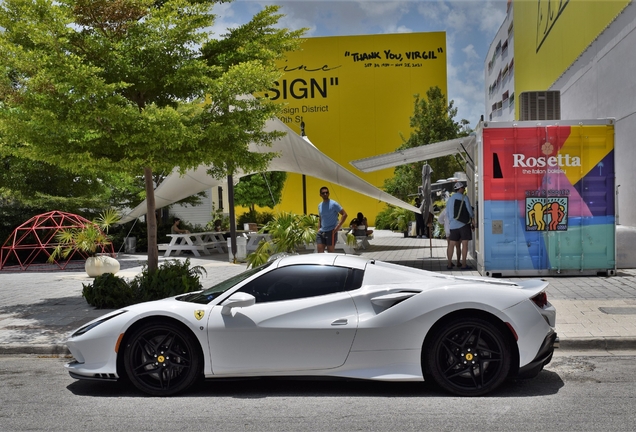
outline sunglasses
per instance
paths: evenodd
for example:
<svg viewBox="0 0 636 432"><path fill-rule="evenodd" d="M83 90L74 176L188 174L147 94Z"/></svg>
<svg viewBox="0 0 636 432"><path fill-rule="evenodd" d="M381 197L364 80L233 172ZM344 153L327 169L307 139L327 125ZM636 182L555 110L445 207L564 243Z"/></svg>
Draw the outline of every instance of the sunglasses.
<svg viewBox="0 0 636 432"><path fill-rule="evenodd" d="M322 194L320 195L329 195L329 191L324 191L320 193Z"/></svg>

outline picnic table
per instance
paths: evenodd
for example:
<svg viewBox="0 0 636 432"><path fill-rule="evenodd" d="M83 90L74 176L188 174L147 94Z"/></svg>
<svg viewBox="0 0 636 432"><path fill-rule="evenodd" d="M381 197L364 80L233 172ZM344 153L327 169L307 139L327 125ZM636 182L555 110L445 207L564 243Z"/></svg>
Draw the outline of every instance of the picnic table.
<svg viewBox="0 0 636 432"><path fill-rule="evenodd" d="M170 244L159 244L159 250L165 250L164 257L169 257L173 252L178 256L184 251L191 251L195 256L200 257L202 252L205 255L210 255L213 250L222 253L227 252L227 244L222 232L196 232L195 233L177 234L168 234L171 239Z"/></svg>
<svg viewBox="0 0 636 432"><path fill-rule="evenodd" d="M247 235L247 240L248 238L246 248L248 253L253 252L256 250L262 239L268 242L271 241L271 234L251 233Z"/></svg>

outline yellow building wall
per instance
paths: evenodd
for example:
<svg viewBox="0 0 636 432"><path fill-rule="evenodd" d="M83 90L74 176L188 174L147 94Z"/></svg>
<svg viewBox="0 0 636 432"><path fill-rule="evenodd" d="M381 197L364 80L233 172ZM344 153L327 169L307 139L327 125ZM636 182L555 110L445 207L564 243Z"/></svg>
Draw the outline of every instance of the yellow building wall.
<svg viewBox="0 0 636 432"><path fill-rule="evenodd" d="M519 96L522 91L546 91L556 80L620 12L631 0L516 0L513 4L515 78L515 107L516 119L519 119Z"/></svg>
<svg viewBox="0 0 636 432"><path fill-rule="evenodd" d="M305 125L305 132L313 144L336 162L377 187L382 188L385 179L393 175L393 168L371 173L362 173L351 165L349 161L395 151L402 143L401 134L408 138L411 130L409 125L413 110L415 93L423 96L430 87L437 86L447 95L447 66L445 32L307 38L302 45L302 49L292 53L280 65L285 74L276 87L267 93L270 98L286 105L286 112L280 118L297 133L301 132L301 120ZM348 213L350 221L359 212L363 212L372 225L378 212L385 208L384 203L322 180L311 177L306 177L306 198L307 214L317 214L317 207L320 201L319 190L322 185L329 187L332 199L338 201ZM303 214L302 175L288 174L281 204L275 208L274 212L287 211Z"/></svg>

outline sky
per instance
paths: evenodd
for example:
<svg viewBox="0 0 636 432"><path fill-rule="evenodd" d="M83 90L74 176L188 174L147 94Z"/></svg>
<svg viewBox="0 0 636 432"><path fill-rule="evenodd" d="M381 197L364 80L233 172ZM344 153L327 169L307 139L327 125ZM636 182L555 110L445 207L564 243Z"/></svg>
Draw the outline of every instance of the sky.
<svg viewBox="0 0 636 432"><path fill-rule="evenodd" d="M467 119L471 128L475 128L484 112L484 62L489 47L505 18L507 0L381 0L328 0L314 1L310 0L278 1L234 0L233 2L217 5L213 9L216 19L213 31L218 36L224 35L226 28L233 28L246 23L267 4L276 4L282 6L279 12L286 16L280 20L280 26L293 30L308 28L305 37L322 36L336 36L445 31L447 40L447 75L448 96L458 110L455 121Z"/></svg>

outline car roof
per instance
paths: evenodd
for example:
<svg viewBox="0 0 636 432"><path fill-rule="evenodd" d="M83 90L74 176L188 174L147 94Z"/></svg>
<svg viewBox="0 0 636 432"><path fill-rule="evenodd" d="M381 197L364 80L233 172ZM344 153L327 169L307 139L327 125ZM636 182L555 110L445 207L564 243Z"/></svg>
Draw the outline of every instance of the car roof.
<svg viewBox="0 0 636 432"><path fill-rule="evenodd" d="M371 260L367 258L351 255L327 253L318 254L317 252L312 254L307 254L286 256L278 259L275 265L276 267L280 267L292 265L306 264L323 265L333 265L360 269L364 269Z"/></svg>

